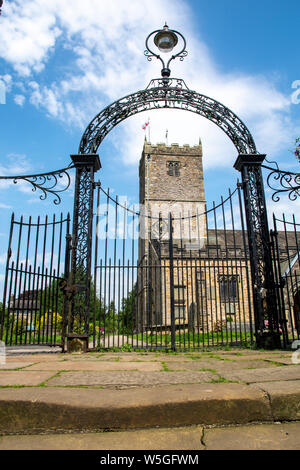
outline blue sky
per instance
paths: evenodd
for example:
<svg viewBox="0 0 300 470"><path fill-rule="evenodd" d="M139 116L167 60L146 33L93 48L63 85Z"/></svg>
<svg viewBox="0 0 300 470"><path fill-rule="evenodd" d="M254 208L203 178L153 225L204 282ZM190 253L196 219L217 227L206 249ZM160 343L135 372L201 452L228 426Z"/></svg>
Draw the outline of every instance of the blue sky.
<svg viewBox="0 0 300 470"><path fill-rule="evenodd" d="M296 172L300 166L289 151L300 132L300 105L292 103L292 82L300 80L299 61L299 23L300 3L295 0L213 0L153 0L147 3L136 0L52 0L27 0L25 6L22 0L4 1L0 25L0 79L6 88L6 104L0 104L1 129L0 171L1 175L43 172L65 167L69 164L69 155L77 152L82 133L94 115L116 99L145 87L151 79L159 76L160 66L158 61L147 62L143 54L145 37L153 30L162 27L165 21L173 28L182 32L187 40L188 58L171 66L173 75L183 78L189 87L219 100L239 115L249 128L261 153L267 153L270 160L278 160L280 166ZM201 136L204 150L205 184L208 205L234 187L238 174L232 167L237 155L234 146L218 128L191 113L172 111L150 114L151 126L151 139L153 143L164 141L165 131L169 130L169 142L197 144ZM141 127L149 115L137 115L119 126L108 136L99 150L103 168L98 174L103 186L112 188L116 194L129 196L133 202L138 200L138 161L141 153L144 137ZM40 202L38 193L32 193L30 186L0 184L1 227L0 232L0 261L4 259L10 213L14 210L17 214L34 215L72 210L72 190L66 194L60 207L56 208L51 200ZM296 212L300 205L284 198L276 205L270 201L270 210Z"/></svg>

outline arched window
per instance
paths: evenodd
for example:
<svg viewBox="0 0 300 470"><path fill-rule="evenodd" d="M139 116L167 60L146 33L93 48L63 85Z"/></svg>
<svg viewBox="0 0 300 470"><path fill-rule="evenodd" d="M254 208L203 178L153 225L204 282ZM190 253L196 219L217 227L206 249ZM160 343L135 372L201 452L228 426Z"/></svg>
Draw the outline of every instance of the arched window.
<svg viewBox="0 0 300 470"><path fill-rule="evenodd" d="M168 174L169 176L173 176L177 177L180 176L180 166L179 162L173 161L169 161L168 164Z"/></svg>

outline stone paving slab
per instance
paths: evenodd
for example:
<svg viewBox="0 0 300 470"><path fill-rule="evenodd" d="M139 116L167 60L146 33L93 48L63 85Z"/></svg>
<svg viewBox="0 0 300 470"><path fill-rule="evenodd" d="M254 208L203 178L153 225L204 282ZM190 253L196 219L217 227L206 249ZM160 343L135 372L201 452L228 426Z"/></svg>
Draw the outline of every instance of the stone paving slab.
<svg viewBox="0 0 300 470"><path fill-rule="evenodd" d="M60 352L60 354L56 354L52 353L54 354L33 354L13 355L9 356L8 354L6 357L6 362L7 364L15 362L30 362L31 364L37 362L41 362L62 361L64 357Z"/></svg>
<svg viewBox="0 0 300 470"><path fill-rule="evenodd" d="M158 429L131 431L111 432L87 434L75 434L24 436L0 436L0 450L108 450L162 450L204 450L204 446L201 443L201 438L203 431L203 427L198 427L169 429ZM98 460L102 457L99 455Z"/></svg>
<svg viewBox="0 0 300 470"><path fill-rule="evenodd" d="M267 362L273 362L273 361L278 363L286 365L290 365L293 364L292 359L292 355L284 357L279 357L265 358L264 361Z"/></svg>
<svg viewBox="0 0 300 470"><path fill-rule="evenodd" d="M26 362L20 361L16 362L12 361L9 361L4 364L0 364L0 371L5 370L10 370L24 368L32 365L33 364L33 360L32 362Z"/></svg>
<svg viewBox="0 0 300 470"><path fill-rule="evenodd" d="M257 383L251 387L259 389L267 393L269 397L272 408L274 419L279 420L300 420L300 381L296 380L297 381L283 381L277 382Z"/></svg>
<svg viewBox="0 0 300 470"><path fill-rule="evenodd" d="M56 362L51 361L50 363L43 362L33 365L27 369L30 370L50 370L54 371L65 370L92 371L135 371L133 370L152 372L157 371L161 371L162 367L161 363L149 362L141 362L105 361L107 362L94 360L92 361L68 361Z"/></svg>
<svg viewBox="0 0 300 470"><path fill-rule="evenodd" d="M276 424L264 424L247 426L231 427L223 428L205 429L203 441L207 450L300 450L300 423L280 423Z"/></svg>
<svg viewBox="0 0 300 470"><path fill-rule="evenodd" d="M152 387L162 385L205 383L218 379L218 376L209 372L182 372L178 373L174 372L154 372L150 373L133 371L129 372L122 371L118 372L82 372L67 372L63 373L59 376L54 378L47 382L48 386L109 386L127 387L129 386L148 387Z"/></svg>
<svg viewBox="0 0 300 470"><path fill-rule="evenodd" d="M273 360L279 362L282 360L289 360L292 356L292 352L277 352L273 353L267 352L261 352L249 350L241 350L242 352L235 353L227 351L214 351L212 348L211 352L196 352L169 354L164 353L142 352L132 352L128 353L118 352L113 353L109 352L99 353L101 352L92 352L84 354L76 353L71 354L58 352L54 353L39 353L7 354L6 358L6 362L12 362L27 361L37 362L62 361L65 359L77 361L91 361L95 360L104 361L115 361L117 357L121 361L127 362L136 361L144 361L159 362L164 361L187 362L199 359L213 359L217 357L225 362L229 361L243 361L260 359Z"/></svg>
<svg viewBox="0 0 300 470"><path fill-rule="evenodd" d="M47 355L59 353L63 352L61 347L37 346L34 346L30 345L32 346L6 346L6 351L7 355L13 356L16 355L28 354L32 355L37 354L49 354Z"/></svg>
<svg viewBox="0 0 300 470"><path fill-rule="evenodd" d="M248 354L248 351L247 354L241 356L231 355L223 355L215 354L227 360L237 361L241 362L249 360L249 359L254 360L264 360L269 361L280 362L281 358L283 360L290 359L291 362L292 353L288 353L285 357L280 354L272 354L264 352L259 354L257 353Z"/></svg>
<svg viewBox="0 0 300 470"><path fill-rule="evenodd" d="M108 450L112 451L119 450L238 450L300 450L300 422L294 423L276 423L242 426L234 426L208 429L201 426L195 426L171 429L149 429L145 430L79 434L72 434L17 436L0 436L0 450ZM103 458L105 454L101 454L98 459Z"/></svg>
<svg viewBox="0 0 300 470"><path fill-rule="evenodd" d="M269 401L266 397L264 392L256 388L238 384L220 383L222 384L200 384L194 385L160 386L149 389L112 390L90 389L41 388L3 389L0 395L0 433L4 434L22 432L26 433L67 430L80 431L146 428L157 427L173 427L197 425L207 425L244 424L253 421L273 421Z"/></svg>
<svg viewBox="0 0 300 470"><path fill-rule="evenodd" d="M167 361L174 362L172 361L179 362L177 361L184 362L191 362L192 358L183 354L179 355L166 355L162 354L158 356L155 355L151 356L150 355L146 356L136 356L134 360L145 361L163 362Z"/></svg>
<svg viewBox="0 0 300 470"><path fill-rule="evenodd" d="M49 378L53 376L53 373L49 372L45 372L13 371L0 371L0 386L15 386L19 385L26 386L35 386L39 385Z"/></svg>
<svg viewBox="0 0 300 470"><path fill-rule="evenodd" d="M205 428L198 426L170 429L154 429L112 432L79 434L25 435L0 436L0 450L108 450L112 451L119 450L239 450L300 450L300 422L293 423L276 423L241 426L234 426L218 428ZM98 460L107 455L109 451L98 456Z"/></svg>
<svg viewBox="0 0 300 470"><path fill-rule="evenodd" d="M266 363L263 361L257 361L253 360L243 361L226 362L214 359L204 359L202 360L195 360L187 363L175 362L165 362L166 367L171 371L182 370L192 370L209 369L216 370L220 375L224 371L232 371L248 369L255 369L277 367L271 363Z"/></svg>
<svg viewBox="0 0 300 470"><path fill-rule="evenodd" d="M290 366L283 366L250 370L243 370L230 372L225 369L222 375L227 379L232 380L237 380L249 383L264 382L294 380L300 380L300 366L292 365Z"/></svg>

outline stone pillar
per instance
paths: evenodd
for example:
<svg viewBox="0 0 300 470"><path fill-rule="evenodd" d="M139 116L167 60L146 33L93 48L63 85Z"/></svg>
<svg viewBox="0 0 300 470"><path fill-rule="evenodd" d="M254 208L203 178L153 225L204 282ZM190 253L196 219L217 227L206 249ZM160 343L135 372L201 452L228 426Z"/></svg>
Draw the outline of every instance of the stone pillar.
<svg viewBox="0 0 300 470"><path fill-rule="evenodd" d="M235 169L241 172L248 236L249 250L251 267L255 324L255 331L257 347L268 349L281 348L279 328L279 312L277 301L271 251L271 247L263 180L261 169L261 165L266 155L258 154L253 155L243 154L238 156L234 166Z"/></svg>

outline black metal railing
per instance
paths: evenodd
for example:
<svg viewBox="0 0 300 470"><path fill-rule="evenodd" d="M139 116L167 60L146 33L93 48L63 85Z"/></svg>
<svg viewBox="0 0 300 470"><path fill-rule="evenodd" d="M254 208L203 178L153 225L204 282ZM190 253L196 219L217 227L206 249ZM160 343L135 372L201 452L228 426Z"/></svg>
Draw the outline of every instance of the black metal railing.
<svg viewBox="0 0 300 470"><path fill-rule="evenodd" d="M45 344L53 346L63 346L63 295L60 285L65 272L65 241L70 229L70 215L64 218L62 213L58 221L54 215L51 221L46 216L43 221L39 216L35 223L30 216L26 221L22 216L18 221L12 214L4 284L4 292L0 315L0 339L8 345L28 345Z"/></svg>
<svg viewBox="0 0 300 470"><path fill-rule="evenodd" d="M96 237L94 245L94 266L90 312L90 348L105 348L172 349L198 349L211 346L238 345L251 345L255 340L250 265L241 194L239 187L217 206L214 202L212 210L196 210L184 215L177 213L155 213L154 206L137 211L135 207L129 207L117 197L113 198L109 190L103 190L99 185L96 221Z"/></svg>
<svg viewBox="0 0 300 470"><path fill-rule="evenodd" d="M300 336L300 224L296 222L295 216L290 220L286 220L285 216L278 218L273 215L274 226L274 230L271 231L272 247L276 278L278 302L280 306L280 332L283 338L283 344L286 348L294 341L299 340Z"/></svg>

